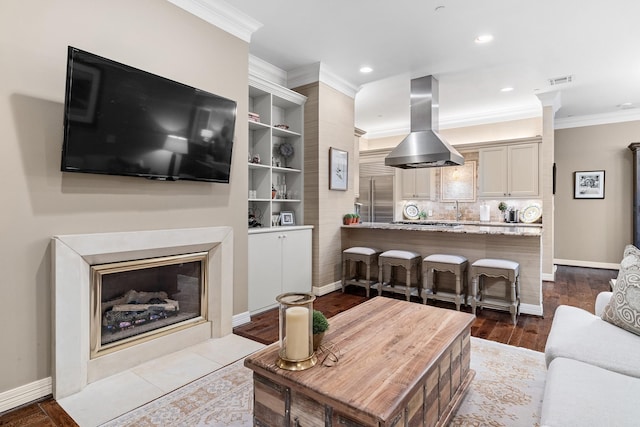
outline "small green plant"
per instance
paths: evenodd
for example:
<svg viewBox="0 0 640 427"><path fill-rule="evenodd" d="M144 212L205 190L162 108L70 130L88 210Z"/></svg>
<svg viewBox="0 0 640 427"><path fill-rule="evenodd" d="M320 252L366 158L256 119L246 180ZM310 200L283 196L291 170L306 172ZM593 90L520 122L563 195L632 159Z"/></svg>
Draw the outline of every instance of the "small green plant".
<svg viewBox="0 0 640 427"><path fill-rule="evenodd" d="M498 209L503 212L507 210L508 208L507 204L504 202L500 202L498 206Z"/></svg>
<svg viewBox="0 0 640 427"><path fill-rule="evenodd" d="M326 331L329 327L329 323L327 319L323 313L319 311L314 309L313 312L313 334L318 334Z"/></svg>

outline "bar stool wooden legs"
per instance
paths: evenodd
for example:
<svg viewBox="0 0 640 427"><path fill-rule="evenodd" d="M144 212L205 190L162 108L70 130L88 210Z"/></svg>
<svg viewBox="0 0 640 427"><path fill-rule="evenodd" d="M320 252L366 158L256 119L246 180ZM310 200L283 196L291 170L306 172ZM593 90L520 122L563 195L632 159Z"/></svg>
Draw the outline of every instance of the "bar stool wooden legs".
<svg viewBox="0 0 640 427"><path fill-rule="evenodd" d="M471 305L474 316L476 312L476 307L484 307L502 310L507 310L511 313L513 324L517 324L517 315L519 314L520 300L519 264L513 261L501 259L479 259L472 264L471 268L472 282ZM507 280L507 288L500 293L493 292L489 293L487 288L484 283L484 279L480 280L481 276L495 278L502 277Z"/></svg>
<svg viewBox="0 0 640 427"><path fill-rule="evenodd" d="M381 295L383 290L405 295L407 301L410 301L411 294L420 297L421 284L420 277L421 270L420 265L422 259L420 254L412 251L396 250L389 250L380 254L378 260L379 269L378 280L378 294ZM403 267L406 272L406 281L404 286L395 284L393 278L393 267ZM390 266L390 278L389 282L384 282L384 266ZM412 286L411 279L411 271L414 267L417 275L416 282L416 286Z"/></svg>
<svg viewBox="0 0 640 427"><path fill-rule="evenodd" d="M456 306L456 310L460 311L460 304L466 304L467 286L467 276L468 260L464 256L441 254L433 254L424 258L422 265L424 285L422 294L424 303L427 304L428 299L454 302ZM448 272L455 275L455 284L452 288L445 285L438 276L440 272Z"/></svg>
<svg viewBox="0 0 640 427"><path fill-rule="evenodd" d="M371 284L371 267L372 263L376 263L379 255L382 251L378 249L365 247L350 247L352 248L345 249L342 254L342 292L344 293L346 285L354 285L364 287L366 290L366 296L369 297ZM358 263L364 263L366 269L364 281L361 280L358 271ZM355 276L351 277L350 272L351 266L355 263Z"/></svg>

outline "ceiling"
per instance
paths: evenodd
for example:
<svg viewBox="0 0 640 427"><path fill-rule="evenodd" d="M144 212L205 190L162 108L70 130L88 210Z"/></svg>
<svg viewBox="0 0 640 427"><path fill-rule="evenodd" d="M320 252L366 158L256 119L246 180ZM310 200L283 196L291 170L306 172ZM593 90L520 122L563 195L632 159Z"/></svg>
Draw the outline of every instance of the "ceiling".
<svg viewBox="0 0 640 427"><path fill-rule="evenodd" d="M406 132L409 127L409 94L411 78L433 74L440 82L440 122L442 128L541 116L541 104L536 94L559 91L561 107L556 114L556 122L595 117L617 122L616 117L640 119L640 3L636 0L471 0L399 0L384 2L365 0L269 0L233 0L233 6L263 24L251 37L250 53L286 71L318 63L352 85L357 91L355 99L355 125L373 136ZM482 34L493 34L493 42L476 44L473 39ZM572 75L571 83L550 85L549 80ZM372 67L372 72L364 74L358 70L365 65ZM513 87L511 92L500 92L503 87Z"/></svg>

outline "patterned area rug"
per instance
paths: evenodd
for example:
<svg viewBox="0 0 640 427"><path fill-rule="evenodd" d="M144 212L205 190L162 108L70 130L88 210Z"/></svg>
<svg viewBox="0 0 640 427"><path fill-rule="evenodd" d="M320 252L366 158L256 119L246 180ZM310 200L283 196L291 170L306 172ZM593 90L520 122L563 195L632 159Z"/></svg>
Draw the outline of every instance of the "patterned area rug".
<svg viewBox="0 0 640 427"><path fill-rule="evenodd" d="M545 383L546 369L543 353L471 337L471 368L476 371L476 375L462 403L449 426L490 426L527 427L540 425L540 416Z"/></svg>
<svg viewBox="0 0 640 427"><path fill-rule="evenodd" d="M468 392L449 426L524 426L539 426L540 415L546 372L543 353L515 347L476 338L471 338L471 367L477 373ZM134 426L138 427L153 426L252 426L252 371L245 368L240 360L103 425L109 427Z"/></svg>

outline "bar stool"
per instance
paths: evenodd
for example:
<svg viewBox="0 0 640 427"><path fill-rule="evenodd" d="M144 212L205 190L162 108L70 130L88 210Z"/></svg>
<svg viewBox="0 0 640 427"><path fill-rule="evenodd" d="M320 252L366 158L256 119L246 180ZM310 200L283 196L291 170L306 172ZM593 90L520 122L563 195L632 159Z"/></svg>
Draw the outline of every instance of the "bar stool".
<svg viewBox="0 0 640 427"><path fill-rule="evenodd" d="M371 284L370 276L372 263L377 262L379 254L383 251L378 249L366 247L352 247L342 251L342 292L344 292L347 285L353 285L365 287L367 299L369 297ZM360 280L358 272L359 263L364 263L366 267L365 278L364 282ZM347 272L349 268L349 274L352 265L355 265L355 276L347 278Z"/></svg>
<svg viewBox="0 0 640 427"><path fill-rule="evenodd" d="M407 301L410 301L411 294L420 298L421 283L420 282L420 264L422 258L420 254L412 251L398 250L389 250L380 254L378 260L379 269L378 280L378 295L382 295L383 290L405 295ZM393 278L393 267L403 267L406 272L406 283L404 286L395 284ZM390 278L388 284L385 286L384 277L384 266L390 266ZM415 268L417 276L416 282L416 286L411 286L411 268Z"/></svg>
<svg viewBox="0 0 640 427"><path fill-rule="evenodd" d="M511 313L513 324L517 324L517 315L519 314L520 300L519 262L502 259L480 259L471 264L472 285L471 302L472 312L475 316L477 306L503 310L507 310ZM501 296L488 295L484 280L480 280L481 276L496 278L501 277L505 278L507 286Z"/></svg>
<svg viewBox="0 0 640 427"><path fill-rule="evenodd" d="M424 303L427 304L427 300L431 299L452 302L456 303L456 310L460 311L460 304L466 304L467 287L467 277L468 261L466 257L457 255L441 254L433 254L424 258L422 264L423 290L422 294ZM448 272L455 275L455 284L453 288L447 287L445 283L439 279L440 273Z"/></svg>

